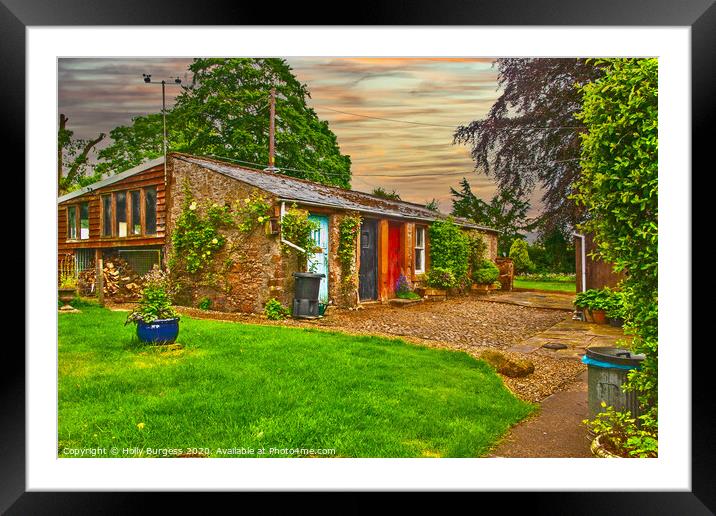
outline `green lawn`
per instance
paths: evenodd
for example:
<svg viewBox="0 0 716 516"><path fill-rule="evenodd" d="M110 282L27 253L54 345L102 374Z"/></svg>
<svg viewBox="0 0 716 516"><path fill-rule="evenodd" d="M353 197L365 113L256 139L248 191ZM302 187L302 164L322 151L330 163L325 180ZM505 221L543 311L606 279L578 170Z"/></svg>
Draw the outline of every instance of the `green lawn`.
<svg viewBox="0 0 716 516"><path fill-rule="evenodd" d="M523 279L519 277L514 277L513 288L518 288L538 290L563 291L563 292L576 293L576 283L573 281L568 282L562 281L543 281Z"/></svg>
<svg viewBox="0 0 716 516"><path fill-rule="evenodd" d="M59 457L74 456L71 448L107 448L96 456L124 456L122 448L182 449L209 448L211 457L225 456L216 449L241 449L265 449L265 456L297 456L292 452L270 454L270 448L335 449L335 457L471 457L484 455L506 430L536 408L513 397L488 365L461 352L432 349L390 339L278 327L182 318L179 340L185 348L166 352L137 343L133 326L123 327L126 312L114 312L94 306L81 306L82 314L59 314ZM312 455L304 450L299 456Z"/></svg>

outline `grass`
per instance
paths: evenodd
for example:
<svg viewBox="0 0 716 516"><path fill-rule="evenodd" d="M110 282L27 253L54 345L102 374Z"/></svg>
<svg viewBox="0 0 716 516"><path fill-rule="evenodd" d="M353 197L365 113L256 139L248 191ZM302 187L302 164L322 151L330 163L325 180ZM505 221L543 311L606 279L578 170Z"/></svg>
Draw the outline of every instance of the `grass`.
<svg viewBox="0 0 716 516"><path fill-rule="evenodd" d="M535 407L514 397L488 365L463 353L411 345L399 340L298 329L182 318L179 339L184 349L167 351L137 342L133 326L123 327L126 314L83 304L80 312L59 315L59 406L58 457L73 456L72 448L105 448L96 456L112 457L112 447L119 449L118 456L149 456L146 449L207 449L210 457L224 456L218 448L242 448L255 451L244 456L258 456L258 449L265 448L265 456L311 456L309 449L335 449L335 457L471 457L484 455L509 428L532 412ZM122 448L141 449L139 454L123 455ZM270 454L270 448L284 449L283 453ZM285 449L303 448L297 455Z"/></svg>
<svg viewBox="0 0 716 516"><path fill-rule="evenodd" d="M576 283L573 281L545 281L525 279L518 276L514 278L513 287L518 288L534 290L544 290L565 292L574 293L576 292Z"/></svg>

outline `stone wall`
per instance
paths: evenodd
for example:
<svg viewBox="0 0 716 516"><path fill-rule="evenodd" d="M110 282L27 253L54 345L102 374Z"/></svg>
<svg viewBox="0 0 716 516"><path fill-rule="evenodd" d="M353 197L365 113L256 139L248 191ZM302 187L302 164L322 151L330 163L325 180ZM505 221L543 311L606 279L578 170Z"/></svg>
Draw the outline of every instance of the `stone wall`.
<svg viewBox="0 0 716 516"><path fill-rule="evenodd" d="M194 274L172 271L172 275L183 285L176 302L195 307L204 298L211 300L211 309L235 312L261 312L267 300L274 296L285 303L286 299L284 280L290 265L281 252L280 241L278 235L268 235L264 225L258 225L249 234L236 229L221 229L222 234L226 237L226 244L213 258L207 268ZM171 160L169 188L171 197L168 214L169 237L167 241L167 250L171 258L171 236L175 223L181 212L184 196L183 181L188 181L189 189L200 210L207 203L216 203L222 205L231 205L257 192L274 201L268 194L246 184L190 163L179 160Z"/></svg>

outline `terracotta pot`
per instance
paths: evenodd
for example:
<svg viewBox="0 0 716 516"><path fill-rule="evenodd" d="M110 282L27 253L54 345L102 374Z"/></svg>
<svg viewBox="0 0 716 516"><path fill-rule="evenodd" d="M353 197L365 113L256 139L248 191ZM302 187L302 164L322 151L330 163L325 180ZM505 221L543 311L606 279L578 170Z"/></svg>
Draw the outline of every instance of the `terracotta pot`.
<svg viewBox="0 0 716 516"><path fill-rule="evenodd" d="M594 322L598 324L606 324L607 322L606 316L606 312L607 311L603 310L596 309L591 311Z"/></svg>

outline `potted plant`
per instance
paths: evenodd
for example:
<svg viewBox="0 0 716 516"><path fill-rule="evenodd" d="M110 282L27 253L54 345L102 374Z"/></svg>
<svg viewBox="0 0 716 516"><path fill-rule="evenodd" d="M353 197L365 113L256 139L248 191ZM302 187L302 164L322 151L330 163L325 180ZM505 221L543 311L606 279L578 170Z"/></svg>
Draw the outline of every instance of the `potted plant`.
<svg viewBox="0 0 716 516"><path fill-rule="evenodd" d="M490 290L494 290L493 284L498 280L500 273L499 269L491 260L481 260L473 271L472 278L474 282L472 289L480 293L489 293Z"/></svg>
<svg viewBox="0 0 716 516"><path fill-rule="evenodd" d="M395 294L398 299L411 300L420 300L421 296L414 292L412 286L410 282L404 274L401 274L396 282L395 290Z"/></svg>
<svg viewBox="0 0 716 516"><path fill-rule="evenodd" d="M645 415L639 417L639 421L628 412L618 412L613 407L601 402L602 410L593 421L587 420L582 421L594 436L590 448L594 457L607 458L628 458L632 457L645 458L652 458L657 456L658 450L658 438L657 431L658 427L650 417Z"/></svg>
<svg viewBox="0 0 716 516"><path fill-rule="evenodd" d="M456 286L457 282L455 277L452 271L446 268L438 267L432 267L426 276L426 283L429 288L424 290L424 295L429 297L440 296L445 297L447 294L447 290Z"/></svg>
<svg viewBox="0 0 716 516"><path fill-rule="evenodd" d="M606 310L610 307L612 292L608 287L603 289L589 289L576 295L574 303L577 308L582 310L585 315L585 319L590 322L594 322L598 324L606 324Z"/></svg>
<svg viewBox="0 0 716 516"><path fill-rule="evenodd" d="M164 273L155 266L154 270L143 277L145 284L137 308L128 315L125 325L132 323L137 324L137 335L141 342L161 345L174 343L179 333L179 317L172 306L167 279Z"/></svg>
<svg viewBox="0 0 716 516"><path fill-rule="evenodd" d="M64 304L60 309L63 310L73 310L69 303L74 300L77 294L77 290L78 282L75 276L72 257L71 255L66 257L61 261L59 274L58 297Z"/></svg>

